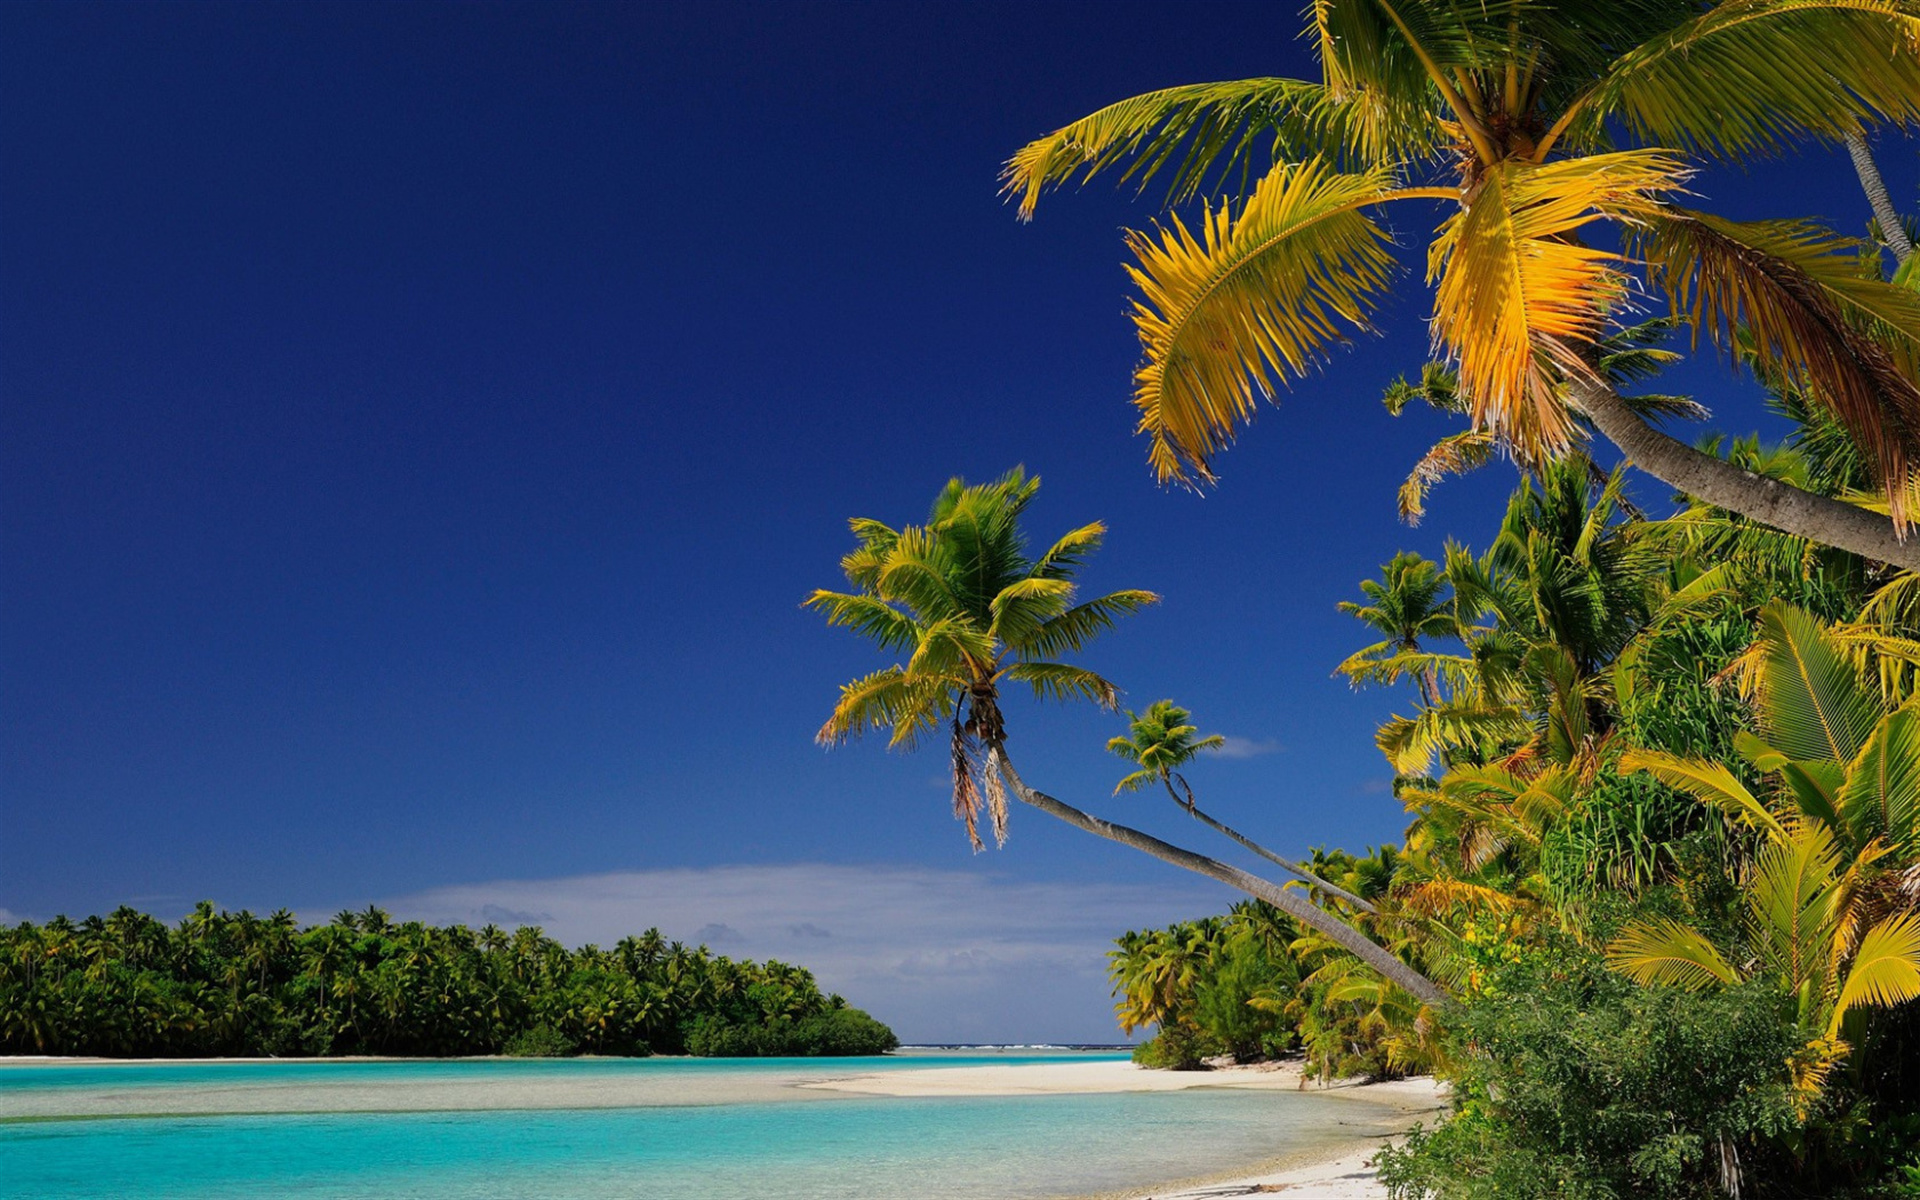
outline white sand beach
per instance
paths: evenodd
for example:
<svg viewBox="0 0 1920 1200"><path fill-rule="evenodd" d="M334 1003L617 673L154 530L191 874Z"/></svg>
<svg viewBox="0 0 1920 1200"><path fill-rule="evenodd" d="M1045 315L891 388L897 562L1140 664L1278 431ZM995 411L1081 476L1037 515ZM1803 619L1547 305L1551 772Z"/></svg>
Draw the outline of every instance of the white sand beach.
<svg viewBox="0 0 1920 1200"><path fill-rule="evenodd" d="M1319 1200L1384 1200L1386 1194L1368 1161L1385 1141L1421 1120L1434 1121L1447 1105L1442 1085L1429 1077L1368 1084L1348 1080L1325 1085L1303 1080L1300 1064L1292 1062L1191 1072L1150 1071L1122 1062L966 1066L893 1074L869 1074L803 1084L803 1088L892 1096L983 1096L1138 1091L1172 1091L1196 1088L1304 1090L1352 1101L1356 1107L1352 1138L1282 1158L1259 1172L1115 1194L1110 1200L1218 1200L1249 1195L1282 1194Z"/></svg>

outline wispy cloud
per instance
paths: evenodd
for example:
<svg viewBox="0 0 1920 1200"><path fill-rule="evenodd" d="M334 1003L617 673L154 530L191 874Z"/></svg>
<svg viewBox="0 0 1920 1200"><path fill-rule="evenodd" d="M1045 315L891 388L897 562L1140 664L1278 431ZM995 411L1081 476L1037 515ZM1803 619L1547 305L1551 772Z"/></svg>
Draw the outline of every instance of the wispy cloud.
<svg viewBox="0 0 1920 1200"><path fill-rule="evenodd" d="M1259 757L1280 752L1283 748L1276 739L1252 739L1229 735L1224 737L1224 744L1217 753L1222 757L1232 759L1245 759Z"/></svg>
<svg viewBox="0 0 1920 1200"><path fill-rule="evenodd" d="M782 864L625 872L544 880L508 880L452 886L389 898L381 903L398 918L478 925L506 914L537 915L548 933L569 944L611 943L655 925L671 938L704 943L730 956L781 959L810 967L827 990L837 991L890 1023L908 1041L1108 1041L1118 1039L1104 967L1112 938L1125 929L1164 924L1224 909L1233 897L1199 882L1155 876L1150 884L1027 881L992 872L810 864ZM301 913L322 920L337 904Z"/></svg>

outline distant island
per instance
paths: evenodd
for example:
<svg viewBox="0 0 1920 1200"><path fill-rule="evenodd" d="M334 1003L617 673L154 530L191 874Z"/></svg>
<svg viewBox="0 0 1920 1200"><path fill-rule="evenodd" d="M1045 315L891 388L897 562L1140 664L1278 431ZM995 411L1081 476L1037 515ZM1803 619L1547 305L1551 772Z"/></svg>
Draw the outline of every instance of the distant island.
<svg viewBox="0 0 1920 1200"><path fill-rule="evenodd" d="M775 961L737 961L669 940L654 928L604 950L591 944L572 951L533 926L512 930L395 922L379 908L337 914L330 923L302 928L286 909L267 916L221 911L204 901L175 926L128 907L76 923L63 917L0 929L0 1053L112 1057L525 1056L685 1054L716 1057L872 1055L898 1047L893 1030L835 995L823 994L809 970Z"/></svg>

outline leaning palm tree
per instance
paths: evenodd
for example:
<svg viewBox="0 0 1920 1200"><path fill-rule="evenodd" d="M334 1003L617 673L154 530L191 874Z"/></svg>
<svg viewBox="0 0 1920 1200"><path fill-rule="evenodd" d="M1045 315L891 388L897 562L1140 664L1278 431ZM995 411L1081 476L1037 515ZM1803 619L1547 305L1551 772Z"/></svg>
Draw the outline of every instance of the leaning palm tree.
<svg viewBox="0 0 1920 1200"><path fill-rule="evenodd" d="M1139 768L1122 778L1115 788L1115 795L1160 783L1171 798L1191 816L1291 874L1369 913L1377 911L1372 904L1330 883L1299 864L1257 843L1198 807L1194 791L1181 770L1203 751L1223 749L1226 739L1220 735L1198 736L1198 728L1190 723L1190 712L1167 699L1152 703L1144 713L1128 713L1129 733L1109 739L1108 750Z"/></svg>
<svg viewBox="0 0 1920 1200"><path fill-rule="evenodd" d="M1679 490L1780 529L1880 561L1920 569L1920 543L1906 539L1909 471L1920 450L1920 293L1859 276L1853 242L1805 220L1736 222L1681 204L1696 163L1742 162L1810 140L1836 144L1871 125L1920 121L1920 5L1911 0L1690 0L1445 3L1441 0L1314 0L1308 29L1322 68L1319 81L1265 78L1170 88L1123 100L1028 144L1008 160L1003 183L1027 217L1047 187L1115 168L1142 182L1165 171L1176 205L1223 180L1257 179L1243 196L1203 204L1191 220L1171 214L1158 232L1129 234L1142 360L1133 392L1152 467L1163 481L1210 482L1214 460L1279 380L1303 373L1348 331L1364 329L1397 276L1394 235L1372 212L1390 201L1443 201L1448 210L1426 252L1435 341L1454 366L1474 423L1525 463L1557 458L1581 442L1583 417L1641 467ZM1595 360L1640 280L1668 296L1684 323L1731 349L1737 331L1762 368L1802 379L1869 455L1892 516L1748 474L1659 432L1625 400Z"/></svg>
<svg viewBox="0 0 1920 1200"><path fill-rule="evenodd" d="M835 708L816 737L831 746L869 730L887 730L895 747L910 748L945 724L953 769L955 811L978 849L977 814L984 804L999 835L1005 835L1005 793L1070 825L1242 890L1314 928L1425 1001L1445 998L1430 981L1352 926L1290 889L1123 825L1104 821L1027 785L1009 760L1001 687L1024 683L1042 700L1086 700L1115 708L1117 688L1087 668L1059 661L1157 597L1137 589L1077 602L1074 576L1105 535L1099 522L1071 531L1037 557L1029 557L1020 521L1040 482L1017 470L991 483L971 486L956 478L940 493L927 524L896 529L864 517L850 523L859 545L841 561L852 592L817 591L805 602L834 624L852 629L906 660L845 684Z"/></svg>
<svg viewBox="0 0 1920 1200"><path fill-rule="evenodd" d="M1090 700L1108 709L1116 706L1116 686L1089 670L1055 660L1078 649L1117 620L1157 601L1153 592L1128 590L1077 603L1073 574L1105 537L1099 522L1071 531L1036 558L1028 558L1019 522L1041 483L1018 468L991 483L970 487L954 478L937 498L926 526L896 529L863 518L850 522L860 546L841 563L854 592L815 591L805 603L835 624L850 627L910 659L848 683L817 740L831 746L866 728L889 728L894 747L910 748L941 723L948 725L954 808L976 850L983 847L976 824L982 806L987 809L997 840L1005 841L1007 812L1002 779L986 765L983 752L1006 739L999 692L1004 684L1027 684L1041 700Z"/></svg>

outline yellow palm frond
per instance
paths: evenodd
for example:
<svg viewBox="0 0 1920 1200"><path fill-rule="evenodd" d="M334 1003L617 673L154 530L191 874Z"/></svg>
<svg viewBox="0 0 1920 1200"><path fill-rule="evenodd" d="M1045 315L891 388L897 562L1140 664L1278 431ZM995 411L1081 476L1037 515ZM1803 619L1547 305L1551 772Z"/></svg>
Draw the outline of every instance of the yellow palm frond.
<svg viewBox="0 0 1920 1200"><path fill-rule="evenodd" d="M836 745L871 729L892 728L891 746L910 749L952 711L952 689L964 686L964 680L909 679L903 669L894 665L843 685L833 713L815 736L821 745Z"/></svg>
<svg viewBox="0 0 1920 1200"><path fill-rule="evenodd" d="M1860 938L1829 1023L1828 1035L1836 1035L1847 1012L1856 1005L1887 1007L1920 997L1920 914L1904 911L1872 927Z"/></svg>
<svg viewBox="0 0 1920 1200"><path fill-rule="evenodd" d="M1769 845L1758 854L1746 891L1752 941L1789 989L1798 991L1807 982L1830 978L1835 934L1847 917L1846 892L1832 835L1822 825L1804 824L1791 831L1790 839Z"/></svg>
<svg viewBox="0 0 1920 1200"><path fill-rule="evenodd" d="M1482 430L1470 430L1443 437L1417 461L1397 493L1399 515L1408 525L1418 525L1425 514L1424 501L1431 488L1447 476L1463 474L1482 466L1491 460L1496 444L1493 434Z"/></svg>
<svg viewBox="0 0 1920 1200"><path fill-rule="evenodd" d="M1733 984L1740 976L1703 934L1669 918L1632 924L1608 947L1607 958L1613 968L1644 984L1662 984L1697 990L1715 983Z"/></svg>
<svg viewBox="0 0 1920 1200"><path fill-rule="evenodd" d="M1619 255L1580 244L1573 236L1592 221L1644 212L1685 177L1683 165L1662 151L1630 151L1538 165L1509 159L1486 172L1475 195L1444 224L1429 249L1428 278L1436 281L1434 337L1458 364L1459 385L1470 401L1475 428L1495 433L1529 458L1546 458L1571 447L1578 433L1559 391L1558 374L1591 372L1583 357L1603 332L1606 313L1617 305L1626 285Z"/></svg>
<svg viewBox="0 0 1920 1200"><path fill-rule="evenodd" d="M1431 122L1397 122L1398 137L1385 137L1379 122L1356 121L1363 111L1341 102L1320 84L1286 78L1257 78L1171 87L1131 97L1098 110L1024 146L1008 160L1001 172L1002 195L1018 198L1021 219L1030 219L1043 191L1079 176L1082 181L1127 162L1119 181L1137 179L1142 187L1171 165L1171 201L1186 200L1211 170L1227 171L1273 144L1284 157L1302 157L1300 147L1348 144L1352 152L1376 162L1407 147L1409 140L1432 142Z"/></svg>
<svg viewBox="0 0 1920 1200"><path fill-rule="evenodd" d="M1623 774L1645 772L1652 775L1662 783L1719 809L1776 840L1785 840L1789 833L1768 806L1752 794L1724 764L1708 760L1687 758L1659 751L1632 749L1622 755L1617 768Z"/></svg>
<svg viewBox="0 0 1920 1200"><path fill-rule="evenodd" d="M1423 916L1438 917L1457 911L1484 911L1505 914L1530 905L1519 898L1489 887L1464 881L1439 879L1422 882L1401 893L1401 900L1407 910Z"/></svg>
<svg viewBox="0 0 1920 1200"><path fill-rule="evenodd" d="M1257 397L1271 397L1275 376L1299 375L1347 329L1366 329L1373 298L1387 287L1393 270L1386 231L1359 210L1389 197L1390 176L1384 169L1345 175L1318 161L1277 167L1260 182L1238 211L1228 204L1207 207L1198 220L1198 236L1176 217L1157 235L1130 233L1129 244L1139 265L1127 268L1141 292L1133 316L1146 358L1134 377L1140 431L1151 437L1150 460L1161 481L1211 478L1208 462L1253 414Z"/></svg>

